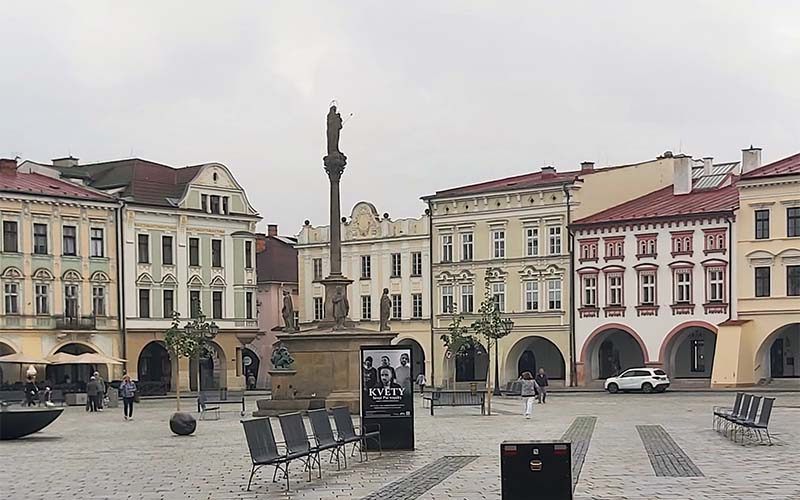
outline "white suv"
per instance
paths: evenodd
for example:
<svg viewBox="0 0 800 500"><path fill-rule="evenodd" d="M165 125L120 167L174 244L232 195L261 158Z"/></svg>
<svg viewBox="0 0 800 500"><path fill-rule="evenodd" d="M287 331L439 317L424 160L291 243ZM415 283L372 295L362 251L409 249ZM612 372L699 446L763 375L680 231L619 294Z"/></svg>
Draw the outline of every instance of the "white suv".
<svg viewBox="0 0 800 500"><path fill-rule="evenodd" d="M625 371L617 377L611 377L606 380L604 386L607 391L612 394L621 391L640 390L646 393L657 392L663 392L669 387L670 383L666 373L662 369L640 368L633 368Z"/></svg>

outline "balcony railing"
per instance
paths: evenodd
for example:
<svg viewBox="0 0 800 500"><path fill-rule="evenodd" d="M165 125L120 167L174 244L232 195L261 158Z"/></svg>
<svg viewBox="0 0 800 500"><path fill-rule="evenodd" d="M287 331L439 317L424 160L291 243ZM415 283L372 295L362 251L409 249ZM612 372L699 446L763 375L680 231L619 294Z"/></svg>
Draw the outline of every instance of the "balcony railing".
<svg viewBox="0 0 800 500"><path fill-rule="evenodd" d="M55 319L56 329L71 330L96 330L96 317L80 317L56 316Z"/></svg>

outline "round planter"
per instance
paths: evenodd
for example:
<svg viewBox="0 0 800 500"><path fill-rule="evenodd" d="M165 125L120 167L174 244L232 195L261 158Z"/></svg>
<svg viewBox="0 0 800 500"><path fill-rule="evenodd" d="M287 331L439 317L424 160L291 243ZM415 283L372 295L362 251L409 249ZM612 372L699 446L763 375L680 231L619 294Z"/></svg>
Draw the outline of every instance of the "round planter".
<svg viewBox="0 0 800 500"><path fill-rule="evenodd" d="M170 419L169 423L171 431L177 435L184 436L191 435L196 430L197 424L196 419L191 414L179 412L178 413L174 413Z"/></svg>

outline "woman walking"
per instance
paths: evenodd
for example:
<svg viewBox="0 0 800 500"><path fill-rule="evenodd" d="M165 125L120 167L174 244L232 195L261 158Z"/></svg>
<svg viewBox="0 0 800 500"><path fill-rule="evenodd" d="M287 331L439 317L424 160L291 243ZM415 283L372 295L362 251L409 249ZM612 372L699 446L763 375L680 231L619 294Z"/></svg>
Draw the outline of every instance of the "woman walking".
<svg viewBox="0 0 800 500"><path fill-rule="evenodd" d="M124 420L133 420L133 408L136 389L136 385L132 381L129 375L126 374L124 377L119 389L120 394L123 400L124 414Z"/></svg>
<svg viewBox="0 0 800 500"><path fill-rule="evenodd" d="M29 407L34 406L34 399L38 395L39 391L32 376L28 376L27 381L24 388L25 396L25 406Z"/></svg>
<svg viewBox="0 0 800 500"><path fill-rule="evenodd" d="M533 410L533 404L538 392L538 386L533 376L528 370L522 373L521 388L521 394L523 401L524 417L530 420Z"/></svg>

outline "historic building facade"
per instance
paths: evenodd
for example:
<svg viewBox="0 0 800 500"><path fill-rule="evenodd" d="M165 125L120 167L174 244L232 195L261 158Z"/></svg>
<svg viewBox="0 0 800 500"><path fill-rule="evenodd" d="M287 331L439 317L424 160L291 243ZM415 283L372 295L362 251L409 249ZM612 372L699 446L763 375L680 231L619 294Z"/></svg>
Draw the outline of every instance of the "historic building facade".
<svg viewBox="0 0 800 500"><path fill-rule="evenodd" d="M50 176L19 169L15 160L0 160L0 230L3 236L0 251L0 291L4 297L0 319L0 355L17 354L33 360L46 360L59 353L78 355L88 353L98 354L111 362L96 364L105 379L121 376L121 365L115 364L123 354L124 341L120 331L118 299L118 275L116 222L120 205L114 198L103 193L60 180L56 174ZM74 383L88 382L90 366L86 364L76 365L36 366L38 379L61 384L68 377ZM18 381L22 372L19 366L0 362L0 384Z"/></svg>
<svg viewBox="0 0 800 500"><path fill-rule="evenodd" d="M736 234L737 314L729 321L723 323L718 334L717 351L712 380L713 386L744 386L777 379L800 377L798 353L800 349L800 153L761 167L761 149L751 149L744 151L743 174L737 184L740 202Z"/></svg>
<svg viewBox="0 0 800 500"><path fill-rule="evenodd" d="M172 390L176 388L175 365L163 345L163 334L170 326L173 312L179 313L183 323L202 314L219 326L219 333L212 343L212 355L198 363L181 359L180 382L182 388L196 389L198 378L202 388L228 387L232 389L244 387L245 382L242 370L242 347L257 337L258 331L256 312L255 227L260 218L249 202L243 189L224 164L214 163L178 168L139 159L132 159L81 165L73 157L50 165L25 162L32 170L58 173L62 178L87 185L113 195L124 202L120 221L124 309L125 355L128 373L136 374L140 382L160 383Z"/></svg>
<svg viewBox="0 0 800 500"><path fill-rule="evenodd" d="M718 325L731 317L733 283L730 263L735 259L735 213L738 203L738 192L733 184L739 171L739 162L713 164L711 157L695 162L690 156L679 155L674 158L674 184L576 221L570 226L575 236L576 330L576 364L579 385L600 384L602 379L615 375L628 368L646 366L663 368L672 379L695 379L707 385L711 377Z"/></svg>
<svg viewBox="0 0 800 500"><path fill-rule="evenodd" d="M428 202L432 220L433 327L435 384L461 386L468 382L485 380L494 373L494 353L487 356L485 346L445 350L440 339L457 313L463 313L466 323L472 323L487 286L503 314L513 319L515 325L511 334L499 342L499 375L501 383L516 379L521 371L545 368L555 383L569 384L574 340L571 329L572 251L568 225L572 221L670 184L672 180L674 159L670 152L654 160L631 165L597 168L590 162L583 163L579 171L558 172L552 167L544 167L538 172L438 192L422 199Z"/></svg>
<svg viewBox="0 0 800 500"><path fill-rule="evenodd" d="M349 316L360 327L379 330L380 300L384 289L388 289L392 304L390 327L392 332L397 334L395 342L410 344L414 350L415 375L426 369L430 344L430 256L429 223L427 214L418 218L392 219L385 213L381 216L372 203L360 202L354 206L350 217L341 223L342 245L342 273L355 282L348 288ZM313 226L306 223L297 237L300 324L309 326L324 317L324 286L318 282L330 272L329 226Z"/></svg>

